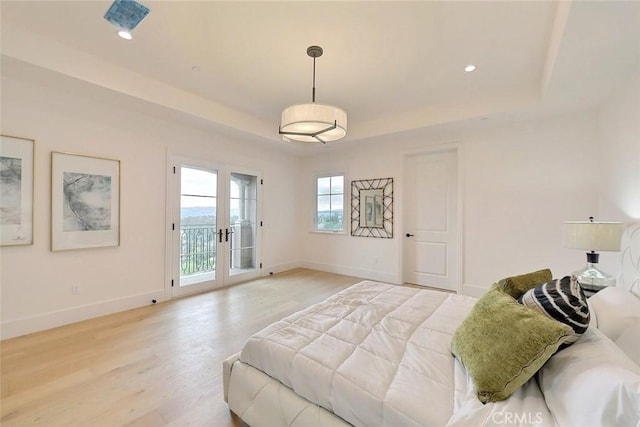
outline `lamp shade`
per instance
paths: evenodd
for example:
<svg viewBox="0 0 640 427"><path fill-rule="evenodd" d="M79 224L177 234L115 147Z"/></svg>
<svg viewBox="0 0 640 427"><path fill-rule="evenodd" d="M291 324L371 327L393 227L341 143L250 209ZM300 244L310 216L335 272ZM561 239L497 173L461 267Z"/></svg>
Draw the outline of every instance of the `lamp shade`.
<svg viewBox="0 0 640 427"><path fill-rule="evenodd" d="M304 142L319 142L312 134L319 133L318 136L324 141L328 142L337 140L342 138L346 135L347 125L347 114L341 109L333 106L314 103L310 103L291 106L283 110L281 116L281 133L284 133L288 139ZM335 124L335 128L322 132L323 130L333 127Z"/></svg>
<svg viewBox="0 0 640 427"><path fill-rule="evenodd" d="M572 221L564 223L564 246L568 248L589 250L596 251L619 251L621 238L625 224L618 222L608 222Z"/></svg>

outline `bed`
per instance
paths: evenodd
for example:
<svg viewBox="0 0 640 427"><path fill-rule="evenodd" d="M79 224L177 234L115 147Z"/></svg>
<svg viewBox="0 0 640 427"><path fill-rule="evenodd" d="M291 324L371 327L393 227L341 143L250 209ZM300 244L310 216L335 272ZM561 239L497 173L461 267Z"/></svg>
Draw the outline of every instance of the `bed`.
<svg viewBox="0 0 640 427"><path fill-rule="evenodd" d="M626 228L623 238L622 267L617 287L605 289L586 300L590 314L589 323L575 343L547 346L549 355L517 373L517 381L509 377L509 395L482 394L483 379L472 363L493 363L472 347L466 354L460 348L478 333L476 313L483 300L465 296L363 280L323 301L271 325L251 337L241 352L223 362L224 397L232 411L249 426L394 426L542 425L546 426L601 425L640 426L640 223ZM509 323L492 339L489 334L477 342L486 346L489 354L508 340ZM569 327L554 325L557 337L567 340ZM509 296L508 303L518 305L517 310L524 309ZM464 328L469 335L460 335Z"/></svg>

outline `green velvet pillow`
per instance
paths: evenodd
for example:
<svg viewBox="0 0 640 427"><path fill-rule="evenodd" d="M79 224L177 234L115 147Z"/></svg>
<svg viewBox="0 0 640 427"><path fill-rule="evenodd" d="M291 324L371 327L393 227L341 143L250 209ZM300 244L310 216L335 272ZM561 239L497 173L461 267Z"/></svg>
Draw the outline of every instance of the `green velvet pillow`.
<svg viewBox="0 0 640 427"><path fill-rule="evenodd" d="M478 398L483 403L503 400L507 398L532 377L557 350L564 341L573 334L572 328L520 304L513 298L494 285L483 297L479 299L469 314L454 333L451 346L452 353L458 358L474 381Z"/></svg>
<svg viewBox="0 0 640 427"><path fill-rule="evenodd" d="M537 271L517 276L508 277L499 281L498 284L499 289L517 299L530 289L538 286L552 280L552 274L550 268Z"/></svg>

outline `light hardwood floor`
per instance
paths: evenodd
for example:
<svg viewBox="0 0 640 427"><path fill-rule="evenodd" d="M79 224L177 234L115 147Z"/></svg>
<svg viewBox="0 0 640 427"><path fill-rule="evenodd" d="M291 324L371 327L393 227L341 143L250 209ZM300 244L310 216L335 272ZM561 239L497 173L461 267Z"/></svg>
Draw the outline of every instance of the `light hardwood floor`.
<svg viewBox="0 0 640 427"><path fill-rule="evenodd" d="M222 361L239 350L250 335L282 317L315 303L362 279L303 269L297 269L244 284L90 320L1 342L1 414L0 423L3 427L40 425L47 426L236 426L241 424L230 413L223 399L222 378Z"/></svg>

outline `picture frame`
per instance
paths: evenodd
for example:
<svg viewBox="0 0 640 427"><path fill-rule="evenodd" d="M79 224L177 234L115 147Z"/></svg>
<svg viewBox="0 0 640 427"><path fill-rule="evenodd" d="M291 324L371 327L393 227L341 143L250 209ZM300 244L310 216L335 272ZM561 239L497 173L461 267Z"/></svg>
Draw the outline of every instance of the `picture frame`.
<svg viewBox="0 0 640 427"><path fill-rule="evenodd" d="M23 245L33 245L34 169L34 161L35 141L19 137L0 135L0 246Z"/></svg>
<svg viewBox="0 0 640 427"><path fill-rule="evenodd" d="M69 153L51 152L51 250L56 251L115 246L120 246L120 160Z"/></svg>
<svg viewBox="0 0 640 427"><path fill-rule="evenodd" d="M357 180L351 182L351 235L358 237L393 238L393 178L377 178L379 179Z"/></svg>

